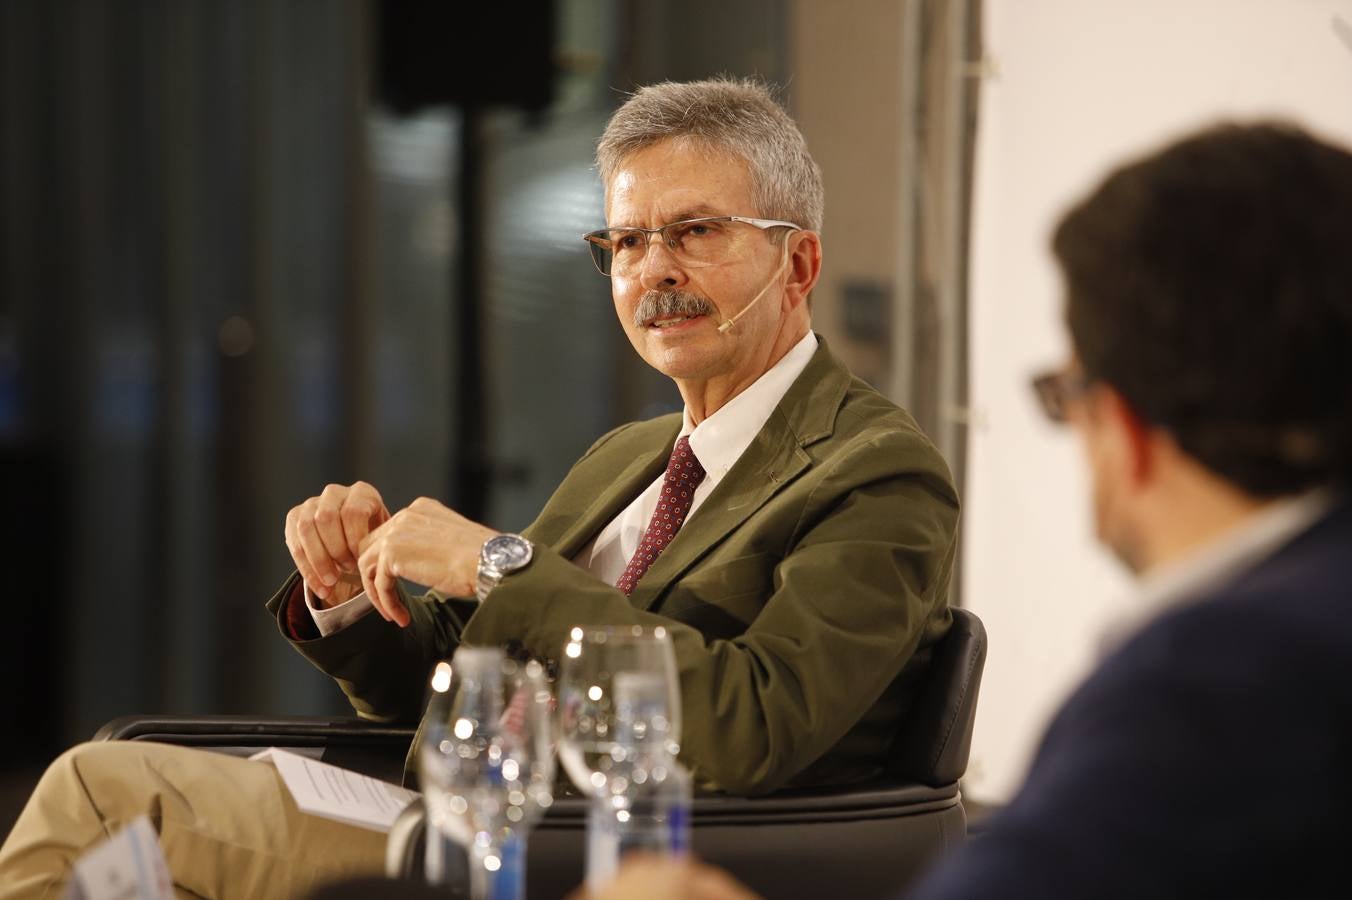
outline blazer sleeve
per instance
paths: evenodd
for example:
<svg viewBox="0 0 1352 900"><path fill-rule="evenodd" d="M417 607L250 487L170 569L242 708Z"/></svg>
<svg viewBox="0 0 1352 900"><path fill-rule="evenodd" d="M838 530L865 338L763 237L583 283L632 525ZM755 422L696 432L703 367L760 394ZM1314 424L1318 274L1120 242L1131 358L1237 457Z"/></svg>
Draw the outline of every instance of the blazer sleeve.
<svg viewBox="0 0 1352 900"><path fill-rule="evenodd" d="M293 639L286 623L286 604L292 601L300 576L294 572L266 605L284 638L304 657L339 684L359 717L380 722L415 722L426 702L426 679L434 663L451 655L475 605L472 601L443 597L436 593L410 594L400 582L399 591L410 613L411 623L403 629L372 612L344 629L312 640Z"/></svg>
<svg viewBox="0 0 1352 900"><path fill-rule="evenodd" d="M683 715L682 756L703 784L739 794L766 793L780 787L838 742L896 677L924 639L935 640L955 548L957 501L938 453L915 434L880 437L834 457L803 500L790 547L774 567L771 593L750 627L736 638L708 640L698 629L632 606L624 595L547 548L539 547L532 565L502 581L469 622L462 635L466 644L519 644L539 659L557 660L572 625L597 623L665 626L673 636L682 685Z"/></svg>
<svg viewBox="0 0 1352 900"><path fill-rule="evenodd" d="M402 629L375 614L368 614L347 627L324 637L297 641L288 625L287 610L301 578L295 571L265 605L283 637L316 668L335 679L359 717L379 722L415 722L426 704L427 678L435 662L452 656L467 622L479 607L475 599L447 597L434 590L415 595L402 580L396 583L399 594L410 614L410 626ZM573 468L589 458L594 452L630 426L625 424L598 438Z"/></svg>

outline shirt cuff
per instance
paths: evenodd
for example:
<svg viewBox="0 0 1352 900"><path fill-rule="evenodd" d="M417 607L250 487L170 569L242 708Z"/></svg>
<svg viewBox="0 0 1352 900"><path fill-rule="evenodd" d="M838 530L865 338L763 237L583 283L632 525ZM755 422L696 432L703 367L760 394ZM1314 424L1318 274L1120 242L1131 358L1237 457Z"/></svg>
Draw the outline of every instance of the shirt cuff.
<svg viewBox="0 0 1352 900"><path fill-rule="evenodd" d="M305 603L322 638L348 627L371 611L374 606L364 591L336 606L326 608L318 606L316 599L307 584L303 587Z"/></svg>

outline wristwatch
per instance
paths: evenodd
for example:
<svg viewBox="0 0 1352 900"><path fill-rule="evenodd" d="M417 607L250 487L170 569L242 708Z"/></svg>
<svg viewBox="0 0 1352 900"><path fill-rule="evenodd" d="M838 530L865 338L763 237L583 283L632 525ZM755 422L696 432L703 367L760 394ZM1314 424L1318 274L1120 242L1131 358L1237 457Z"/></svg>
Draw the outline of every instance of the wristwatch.
<svg viewBox="0 0 1352 900"><path fill-rule="evenodd" d="M483 544L478 564L475 593L481 603L503 577L528 565L533 557L533 543L516 534L500 534L490 538Z"/></svg>

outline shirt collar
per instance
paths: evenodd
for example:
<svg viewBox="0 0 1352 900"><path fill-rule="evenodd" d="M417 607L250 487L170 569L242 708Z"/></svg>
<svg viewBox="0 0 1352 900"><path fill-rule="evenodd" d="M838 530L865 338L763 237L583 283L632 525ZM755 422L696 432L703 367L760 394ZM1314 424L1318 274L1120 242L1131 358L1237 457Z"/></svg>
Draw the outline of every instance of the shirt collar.
<svg viewBox="0 0 1352 900"><path fill-rule="evenodd" d="M1128 614L1115 621L1106 635L1105 649L1112 649L1164 612L1210 594L1236 579L1272 555L1327 513L1335 500L1330 488L1319 488L1288 498L1272 502L1258 512L1182 559L1148 572L1139 580L1136 600Z"/></svg>
<svg viewBox="0 0 1352 900"><path fill-rule="evenodd" d="M710 486L717 483L737 461L761 429L793 383L804 371L817 349L818 340L810 329L779 361L749 386L696 426L692 422L688 408L684 409L681 436L688 436L692 451L707 473L705 483Z"/></svg>

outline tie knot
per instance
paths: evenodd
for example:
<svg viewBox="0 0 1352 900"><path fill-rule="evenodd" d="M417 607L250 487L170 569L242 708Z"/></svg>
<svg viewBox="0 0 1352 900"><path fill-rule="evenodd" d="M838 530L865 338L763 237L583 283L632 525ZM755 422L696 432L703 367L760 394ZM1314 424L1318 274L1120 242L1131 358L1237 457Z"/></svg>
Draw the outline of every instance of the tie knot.
<svg viewBox="0 0 1352 900"><path fill-rule="evenodd" d="M677 440L670 457L666 473L667 480L690 484L698 484L705 475L705 470L691 448L687 436L682 436Z"/></svg>

